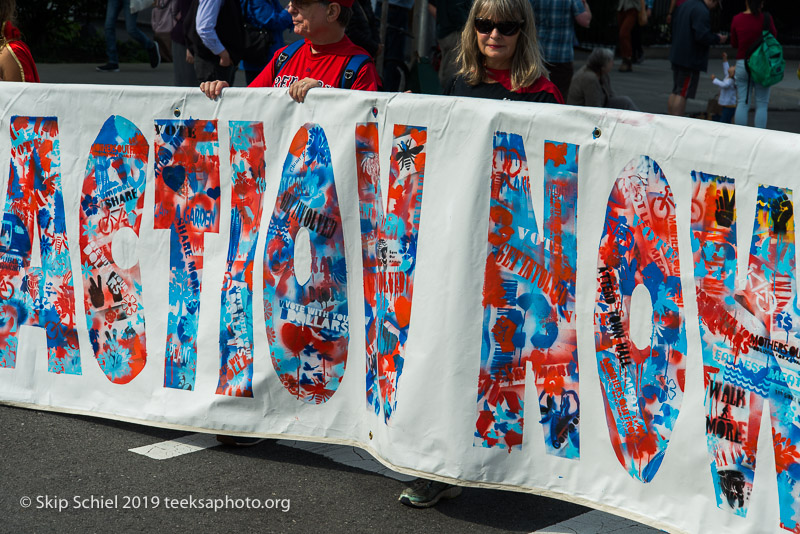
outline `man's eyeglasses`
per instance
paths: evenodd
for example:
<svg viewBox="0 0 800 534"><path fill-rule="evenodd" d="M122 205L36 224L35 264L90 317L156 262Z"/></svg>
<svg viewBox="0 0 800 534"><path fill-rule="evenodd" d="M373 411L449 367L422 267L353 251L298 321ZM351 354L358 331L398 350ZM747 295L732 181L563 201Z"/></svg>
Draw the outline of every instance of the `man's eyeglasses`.
<svg viewBox="0 0 800 534"><path fill-rule="evenodd" d="M524 21L506 21L496 22L489 19L481 18L475 18L474 24L477 31L482 34L490 34L496 28L501 35L510 36L514 35L520 31Z"/></svg>

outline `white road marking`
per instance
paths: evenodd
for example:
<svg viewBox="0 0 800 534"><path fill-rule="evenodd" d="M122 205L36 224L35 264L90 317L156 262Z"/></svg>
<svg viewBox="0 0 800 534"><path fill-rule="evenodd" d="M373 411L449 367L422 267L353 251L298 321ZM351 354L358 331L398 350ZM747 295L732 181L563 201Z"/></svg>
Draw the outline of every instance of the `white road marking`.
<svg viewBox="0 0 800 534"><path fill-rule="evenodd" d="M209 448L221 445L213 434L196 433L183 436L174 440L166 441L131 449L128 451L138 454L157 460L162 460L171 458Z"/></svg>

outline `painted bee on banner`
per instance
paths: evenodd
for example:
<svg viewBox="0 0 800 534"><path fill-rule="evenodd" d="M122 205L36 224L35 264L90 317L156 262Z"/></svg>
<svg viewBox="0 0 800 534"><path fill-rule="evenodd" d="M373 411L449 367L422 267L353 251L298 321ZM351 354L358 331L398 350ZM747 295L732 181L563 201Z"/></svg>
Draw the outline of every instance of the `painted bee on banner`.
<svg viewBox="0 0 800 534"><path fill-rule="evenodd" d="M398 162L400 168L407 171L411 169L411 166L415 161L416 156L424 149L424 145L420 145L415 147L410 147L408 142L400 141L400 149L395 156L395 158Z"/></svg>

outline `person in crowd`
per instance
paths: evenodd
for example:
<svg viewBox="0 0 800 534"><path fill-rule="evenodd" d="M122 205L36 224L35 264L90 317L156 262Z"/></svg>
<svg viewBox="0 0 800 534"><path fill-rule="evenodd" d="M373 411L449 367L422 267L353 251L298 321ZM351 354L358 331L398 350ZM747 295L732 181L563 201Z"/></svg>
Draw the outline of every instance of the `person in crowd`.
<svg viewBox="0 0 800 534"><path fill-rule="evenodd" d="M365 50L353 44L345 34L345 29L350 19L353 0L293 0L287 7L294 26L294 32L304 39L297 49L290 45L277 51L272 60L248 87L288 87L290 96L297 102L303 102L308 92L312 89L327 87L340 87L351 59L364 59L357 66L353 66L351 89L373 91L378 88L378 76L373 62ZM224 80L202 82L200 88L208 97L214 99L220 96L223 89L231 85ZM290 47L294 48L289 55Z"/></svg>
<svg viewBox="0 0 800 534"><path fill-rule="evenodd" d="M194 58L187 41L185 21L191 8L192 0L173 0L173 5L175 20L175 25L170 33L173 61L174 85L180 87L195 87L197 84L197 78L194 68Z"/></svg>
<svg viewBox="0 0 800 534"><path fill-rule="evenodd" d="M172 62L171 32L175 25L175 13L177 6L177 0L155 0L151 13L151 25L154 35L154 39L159 45L159 50L162 62Z"/></svg>
<svg viewBox="0 0 800 534"><path fill-rule="evenodd" d="M528 0L475 0L462 33L458 59L459 67L456 77L446 93L455 96L461 96L532 101L550 103L563 103L563 98L557 87L550 81L540 52L532 8Z"/></svg>
<svg viewBox="0 0 800 534"><path fill-rule="evenodd" d="M31 82L40 82L38 72L30 50L22 40L20 32L14 25L14 21L16 9L16 0L0 0L0 81Z"/></svg>
<svg viewBox="0 0 800 534"><path fill-rule="evenodd" d="M124 13L127 33L135 40L140 43L147 53L152 68L157 68L161 60L160 53L157 42L150 39L138 28L136 20L138 14L130 12L130 0L107 0L105 27L106 51L108 60L106 64L97 67L96 70L102 72L119 72L119 62L116 41L116 24L120 11Z"/></svg>
<svg viewBox="0 0 800 534"><path fill-rule="evenodd" d="M589 27L592 15L587 0L533 0L536 28L546 67L549 71L551 80L565 98L568 93L573 74L573 67L574 53L573 46L575 38L574 27L575 23L583 27Z"/></svg>
<svg viewBox="0 0 800 534"><path fill-rule="evenodd" d="M194 68L198 81L224 80L233 85L239 59L235 45L239 43L244 30L239 12L240 8L238 0L198 0L195 21L195 31L197 38L191 43L192 33L189 33L191 47L194 54ZM188 17L191 17L192 10L190 10Z"/></svg>
<svg viewBox="0 0 800 534"><path fill-rule="evenodd" d="M537 40L533 9L528 0L474 0L465 25L461 33L458 55L459 68L454 79L446 90L448 95L554 103L564 103L558 88L548 79ZM441 482L421 478L416 480L400 494L399 500L402 504L417 508L433 507L442 498L455 498L463 492L460 487Z"/></svg>
<svg viewBox="0 0 800 534"><path fill-rule="evenodd" d="M366 50L373 59L378 57L381 49L379 21L376 17L370 0L355 0L352 9L352 16L345 31L348 38L356 45Z"/></svg>
<svg viewBox="0 0 800 534"><path fill-rule="evenodd" d="M673 75L673 88L668 100L668 114L681 116L685 113L686 99L695 97L699 78L699 71L707 71L709 49L710 45L723 43L728 39L724 34L712 34L710 24L710 11L719 5L719 0L685 0L687 1L675 9L672 25L672 41L669 58L672 65Z"/></svg>
<svg viewBox="0 0 800 534"><path fill-rule="evenodd" d="M268 33L271 39L269 51L262 61L258 62L243 60L242 67L245 73L246 83L250 84L265 67L276 51L284 46L283 31L292 28L292 19L287 10L283 8L278 0L241 0L243 15L245 23Z"/></svg>
<svg viewBox="0 0 800 534"><path fill-rule="evenodd" d="M616 96L612 89L609 74L614 64L613 52L606 48L595 48L590 54L585 65L578 70L573 78L566 103L570 105L612 108L639 111L637 107L629 96Z"/></svg>
<svg viewBox="0 0 800 534"><path fill-rule="evenodd" d="M756 128L766 128L770 93L770 87L765 87L751 80L744 63L752 46L760 40L765 23L764 18L769 17L767 22L769 30L773 36L777 36L777 31L771 16L762 10L763 0L746 0L746 10L734 16L731 26L731 44L737 51L736 57L735 78L737 97L736 110L734 120L737 125L747 125L752 91L756 105L754 124Z"/></svg>
<svg viewBox="0 0 800 534"><path fill-rule="evenodd" d="M406 62L406 46L410 22L413 8L414 0L388 0L387 26L386 30L383 53L383 70L382 74L383 90L393 92L399 91L402 79L398 65Z"/></svg>
<svg viewBox="0 0 800 534"><path fill-rule="evenodd" d="M672 15L675 9L687 1L685 0L670 0L670 2L666 19L667 24L671 24L672 20Z"/></svg>
<svg viewBox="0 0 800 534"><path fill-rule="evenodd" d="M622 62L619 69L620 72L631 72L634 56L633 35L634 29L638 27L639 12L642 7L642 0L618 0L617 7L618 37L618 49ZM653 4L653 0L647 0L645 8L648 10L648 18Z"/></svg>
<svg viewBox="0 0 800 534"><path fill-rule="evenodd" d="M723 79L721 80L712 73L711 75L712 83L720 88L718 100L719 104L722 109L719 121L725 123L731 124L737 106L736 85L734 79L736 68L729 65L727 53L722 53L722 67L725 74Z"/></svg>
<svg viewBox="0 0 800 534"><path fill-rule="evenodd" d="M458 67L458 45L460 41L461 32L467 20L471 5L471 0L429 0L429 9L436 20L436 36L441 54L441 60L438 75L439 83L442 88L447 88L454 77Z"/></svg>
<svg viewBox="0 0 800 534"><path fill-rule="evenodd" d="M639 12L639 22L633 26L631 33L632 55L632 64L641 64L644 60L644 48L642 39L643 33L643 29L649 21L651 17L654 0L645 0L645 24L642 24L641 19L641 12Z"/></svg>

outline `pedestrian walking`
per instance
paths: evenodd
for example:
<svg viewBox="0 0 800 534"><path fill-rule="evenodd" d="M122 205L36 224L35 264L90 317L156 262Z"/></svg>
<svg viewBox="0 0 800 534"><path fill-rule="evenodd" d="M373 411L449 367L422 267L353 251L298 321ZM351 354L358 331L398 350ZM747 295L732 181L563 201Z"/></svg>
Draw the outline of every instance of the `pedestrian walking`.
<svg viewBox="0 0 800 534"><path fill-rule="evenodd" d="M736 76L737 98L736 111L734 120L737 125L748 125L748 118L751 100L755 100L755 114L754 125L758 128L766 128L771 87L766 87L751 80L745 64L753 47L761 38L763 29L767 27L773 36L777 36L777 31L771 16L762 9L763 0L746 0L747 9L733 17L731 28L731 44L736 50Z"/></svg>
<svg viewBox="0 0 800 534"><path fill-rule="evenodd" d="M139 29L137 23L137 14L130 11L130 0L107 0L105 27L106 51L108 60L106 64L97 67L96 70L102 72L119 72L119 62L116 37L116 22L121 10L125 19L127 33L146 50L152 68L157 68L161 60L160 53L157 42L152 40Z"/></svg>
<svg viewBox="0 0 800 534"><path fill-rule="evenodd" d="M669 58L672 65L673 75L673 88L668 100L668 113L672 115L683 116L688 98L695 98L700 71L706 72L708 65L708 54L710 45L724 43L727 39L726 35L712 33L710 25L710 11L719 5L719 0L688 0L675 9L672 25L672 41Z"/></svg>

